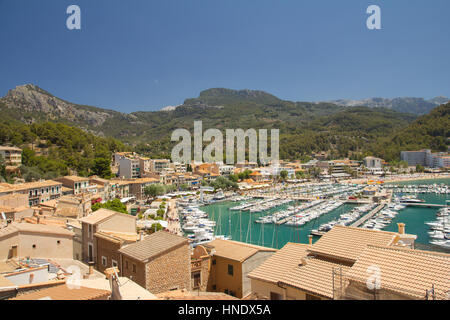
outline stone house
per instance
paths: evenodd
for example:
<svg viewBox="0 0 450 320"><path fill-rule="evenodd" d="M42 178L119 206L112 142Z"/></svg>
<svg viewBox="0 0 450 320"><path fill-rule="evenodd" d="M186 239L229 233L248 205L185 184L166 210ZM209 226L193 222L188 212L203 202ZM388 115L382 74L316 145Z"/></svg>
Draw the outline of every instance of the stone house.
<svg viewBox="0 0 450 320"><path fill-rule="evenodd" d="M156 294L170 290L184 289L191 290L191 255L188 240L189 239L163 231L159 231L150 235L139 241L125 246L119 249L121 259L119 269L122 276L129 278L151 292Z"/></svg>

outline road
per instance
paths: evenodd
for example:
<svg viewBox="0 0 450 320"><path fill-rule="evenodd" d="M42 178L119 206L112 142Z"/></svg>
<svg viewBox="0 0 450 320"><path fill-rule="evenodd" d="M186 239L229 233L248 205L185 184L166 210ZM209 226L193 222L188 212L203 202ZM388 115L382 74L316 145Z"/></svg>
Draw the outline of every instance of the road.
<svg viewBox="0 0 450 320"><path fill-rule="evenodd" d="M176 206L176 200L172 199L169 202L169 206L167 214L168 228L169 232L182 236L182 232L178 214Z"/></svg>

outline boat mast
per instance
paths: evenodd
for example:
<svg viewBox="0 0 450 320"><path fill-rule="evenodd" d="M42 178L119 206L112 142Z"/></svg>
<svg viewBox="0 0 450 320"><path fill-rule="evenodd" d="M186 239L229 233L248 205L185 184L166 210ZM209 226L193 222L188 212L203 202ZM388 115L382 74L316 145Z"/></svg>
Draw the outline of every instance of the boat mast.
<svg viewBox="0 0 450 320"><path fill-rule="evenodd" d="M240 219L239 226L240 242L242 242L242 210L239 210L239 221Z"/></svg>

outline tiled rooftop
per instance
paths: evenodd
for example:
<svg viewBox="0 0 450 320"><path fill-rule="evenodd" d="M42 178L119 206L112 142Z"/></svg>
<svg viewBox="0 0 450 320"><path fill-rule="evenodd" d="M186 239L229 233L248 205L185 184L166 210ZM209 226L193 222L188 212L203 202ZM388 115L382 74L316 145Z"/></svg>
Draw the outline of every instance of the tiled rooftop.
<svg viewBox="0 0 450 320"><path fill-rule="evenodd" d="M180 245L184 244L188 244L188 240L185 238L180 236L174 235L164 231L160 231L150 235L146 237L141 241L136 242L123 247L118 251L123 254L131 257L140 261L145 261L157 255L165 252Z"/></svg>
<svg viewBox="0 0 450 320"><path fill-rule="evenodd" d="M368 275L367 271L370 266L375 266L380 269L381 281L381 288L387 289L412 296L416 298L424 298L426 290L430 290L434 284L437 299L441 299L446 298L446 293L450 291L450 254L439 253L435 252L392 247L368 246L347 274L348 278L356 281L365 283L367 279Z"/></svg>
<svg viewBox="0 0 450 320"><path fill-rule="evenodd" d="M57 186L61 186L62 183L60 182L55 181L51 180L47 180L45 181L35 182L31 182L19 184L0 183L0 192L7 192L22 191L30 189L36 189L46 187Z"/></svg>
<svg viewBox="0 0 450 320"><path fill-rule="evenodd" d="M98 210L87 216L80 219L78 220L81 222L89 224L96 224L109 218L113 216L114 215L119 214L118 212L107 209L102 208Z"/></svg>
<svg viewBox="0 0 450 320"><path fill-rule="evenodd" d="M23 294L9 300L89 300L106 299L110 296L111 292L110 290L97 289L84 287L80 287L76 289L70 288L67 284L63 284L48 288L28 293Z"/></svg>
<svg viewBox="0 0 450 320"><path fill-rule="evenodd" d="M369 244L374 245L379 245L384 246L391 245L396 237L398 233L384 231L370 230L361 228L347 227L337 225L319 239L310 249L312 253L354 262Z"/></svg>
<svg viewBox="0 0 450 320"><path fill-rule="evenodd" d="M283 248L278 251L250 273L248 277L265 281L276 283L285 275L300 263L301 259L307 254L306 249L310 246L303 244L291 243L287 243Z"/></svg>
<svg viewBox="0 0 450 320"><path fill-rule="evenodd" d="M206 248L210 248L215 250L214 256L217 256L241 262L247 259L255 254L259 251L272 252L278 251L275 249L253 245L241 242L226 240L217 239L204 245Z"/></svg>
<svg viewBox="0 0 450 320"><path fill-rule="evenodd" d="M38 224L24 223L20 223L14 222L7 227L0 229L0 237L7 236L19 232L26 232L37 233L52 234L72 236L74 235L74 233L62 227L58 226Z"/></svg>
<svg viewBox="0 0 450 320"><path fill-rule="evenodd" d="M349 267L327 261L314 258L307 258L305 265L296 266L288 272L280 280L281 283L298 288L310 293L328 298L333 298L333 268L338 271L341 267L344 275L349 269Z"/></svg>

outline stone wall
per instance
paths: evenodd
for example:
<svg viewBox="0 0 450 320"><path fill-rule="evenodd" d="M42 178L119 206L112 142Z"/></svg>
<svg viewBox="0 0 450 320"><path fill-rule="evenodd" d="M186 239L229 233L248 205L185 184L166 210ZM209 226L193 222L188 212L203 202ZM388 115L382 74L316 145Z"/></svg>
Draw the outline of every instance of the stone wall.
<svg viewBox="0 0 450 320"><path fill-rule="evenodd" d="M191 259L189 245L185 244L168 252L160 255L146 263L146 289L155 294L175 289L184 289L191 290Z"/></svg>

